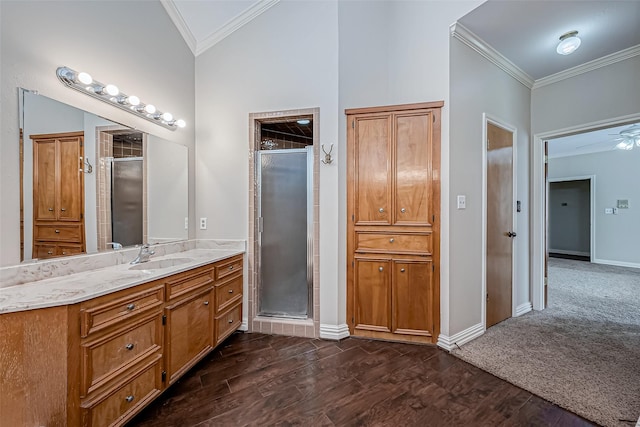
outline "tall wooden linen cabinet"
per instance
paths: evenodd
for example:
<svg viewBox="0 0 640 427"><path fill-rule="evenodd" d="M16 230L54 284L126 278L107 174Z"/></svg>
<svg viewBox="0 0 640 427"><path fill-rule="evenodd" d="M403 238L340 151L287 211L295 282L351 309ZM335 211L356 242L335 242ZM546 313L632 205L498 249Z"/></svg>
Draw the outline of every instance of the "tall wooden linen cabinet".
<svg viewBox="0 0 640 427"><path fill-rule="evenodd" d="M351 335L392 340L432 343L436 343L440 327L439 265L440 229L440 125L442 102L425 103L354 109L347 109L348 176L347 189L348 208L347 235L347 318Z"/></svg>

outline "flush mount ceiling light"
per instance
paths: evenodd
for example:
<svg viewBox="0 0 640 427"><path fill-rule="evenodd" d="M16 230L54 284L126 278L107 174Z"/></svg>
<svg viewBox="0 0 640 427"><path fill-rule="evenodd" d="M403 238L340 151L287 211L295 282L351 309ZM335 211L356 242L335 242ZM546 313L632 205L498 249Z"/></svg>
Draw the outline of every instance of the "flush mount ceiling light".
<svg viewBox="0 0 640 427"><path fill-rule="evenodd" d="M581 39L577 36L579 31L571 31L564 34L559 37L560 42L559 43L556 50L558 54L563 55L568 55L572 53L577 50L581 43Z"/></svg>
<svg viewBox="0 0 640 427"><path fill-rule="evenodd" d="M301 119L297 120L297 122L299 125L307 125L311 122L310 121L309 119Z"/></svg>
<svg viewBox="0 0 640 427"><path fill-rule="evenodd" d="M620 142L616 146L616 148L624 150L631 150L636 146L640 147L640 124L635 124L630 127L619 132L619 137L615 139Z"/></svg>
<svg viewBox="0 0 640 427"><path fill-rule="evenodd" d="M182 128L186 126L185 120L180 119L176 120L171 113L158 111L154 105L143 103L137 96L124 94L116 85L110 84L104 84L93 79L92 76L85 72L78 72L67 67L59 67L56 71L56 75L61 82L67 86L138 116L169 129L174 130L178 127Z"/></svg>

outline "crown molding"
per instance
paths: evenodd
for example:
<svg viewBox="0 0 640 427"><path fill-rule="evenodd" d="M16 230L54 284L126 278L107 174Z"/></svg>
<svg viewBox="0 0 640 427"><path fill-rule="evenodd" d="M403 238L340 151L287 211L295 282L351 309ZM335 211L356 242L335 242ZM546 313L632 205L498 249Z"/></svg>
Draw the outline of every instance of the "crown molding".
<svg viewBox="0 0 640 427"><path fill-rule="evenodd" d="M534 79L521 69L475 34L458 22L456 22L450 26L450 32L451 36L459 40L466 45L494 64L531 90L534 84Z"/></svg>
<svg viewBox="0 0 640 427"><path fill-rule="evenodd" d="M164 8L172 21L182 36L188 46L194 55L196 54L196 50L197 44L196 40L193 34L186 23L186 22L172 0L159 0Z"/></svg>
<svg viewBox="0 0 640 427"><path fill-rule="evenodd" d="M577 76L597 69L611 65L640 55L640 45L637 45L618 52L596 59L580 65L536 80L532 88L535 89Z"/></svg>
<svg viewBox="0 0 640 427"><path fill-rule="evenodd" d="M197 44L194 53L197 57L199 55L219 42L269 9L278 3L281 0L260 0L244 11L224 24L222 27L207 37L201 42ZM160 0L164 2L169 0Z"/></svg>

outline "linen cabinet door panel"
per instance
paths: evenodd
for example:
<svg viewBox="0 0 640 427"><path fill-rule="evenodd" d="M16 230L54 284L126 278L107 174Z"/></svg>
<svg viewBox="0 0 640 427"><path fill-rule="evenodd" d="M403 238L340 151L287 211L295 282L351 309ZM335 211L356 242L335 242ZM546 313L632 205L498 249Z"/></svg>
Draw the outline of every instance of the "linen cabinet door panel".
<svg viewBox="0 0 640 427"><path fill-rule="evenodd" d="M354 122L355 142L354 140L355 164L354 178L355 182L355 224L360 225L391 225L391 189L392 175L390 170L391 160L391 128L390 115L383 116L363 117L355 118Z"/></svg>
<svg viewBox="0 0 640 427"><path fill-rule="evenodd" d="M431 127L432 117L430 113L420 112L422 113L395 115L396 134L395 155L395 224L402 225L429 225L431 214L431 195L433 191L431 180L431 156L432 150Z"/></svg>
<svg viewBox="0 0 640 427"><path fill-rule="evenodd" d="M42 220L56 221L56 199L56 144L54 138L50 140L40 140L34 141L34 157L33 161L34 165L34 217L35 221Z"/></svg>
<svg viewBox="0 0 640 427"><path fill-rule="evenodd" d="M165 342L169 344L166 347L165 361L170 384L172 383L206 354L213 346L213 312L214 305L213 288L209 287L177 301L166 308L166 337Z"/></svg>
<svg viewBox="0 0 640 427"><path fill-rule="evenodd" d="M427 336L432 336L433 330L433 261L393 261L393 268L393 332L399 334Z"/></svg>
<svg viewBox="0 0 640 427"><path fill-rule="evenodd" d="M355 302L355 313L354 326L356 330L364 330L382 332L391 332L391 296L392 298L390 260L355 258L355 275L354 280Z"/></svg>
<svg viewBox="0 0 640 427"><path fill-rule="evenodd" d="M60 221L80 221L81 217L83 201L83 174L82 170L83 166L82 161L83 155L82 138L80 137L59 138L60 166L59 165L60 187L58 213L58 217Z"/></svg>

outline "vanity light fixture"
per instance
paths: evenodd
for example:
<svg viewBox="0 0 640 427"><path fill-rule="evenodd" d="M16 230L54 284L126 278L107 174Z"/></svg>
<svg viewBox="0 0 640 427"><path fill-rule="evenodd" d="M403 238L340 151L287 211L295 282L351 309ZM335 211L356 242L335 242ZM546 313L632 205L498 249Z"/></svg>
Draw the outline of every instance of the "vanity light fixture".
<svg viewBox="0 0 640 427"><path fill-rule="evenodd" d="M558 54L563 55L568 55L572 53L577 50L581 43L581 39L577 36L579 31L570 31L564 34L559 37L560 42L559 43L556 50Z"/></svg>
<svg viewBox="0 0 640 427"><path fill-rule="evenodd" d="M63 66L56 69L56 74L58 78L62 83L71 88L136 115L171 130L175 130L177 127L184 128L186 125L185 121L181 119L176 120L171 113L158 111L156 107L152 104L145 104L136 96L132 95L128 95L120 91L116 85L110 84L104 84L93 79L92 76L85 72L79 72Z"/></svg>

